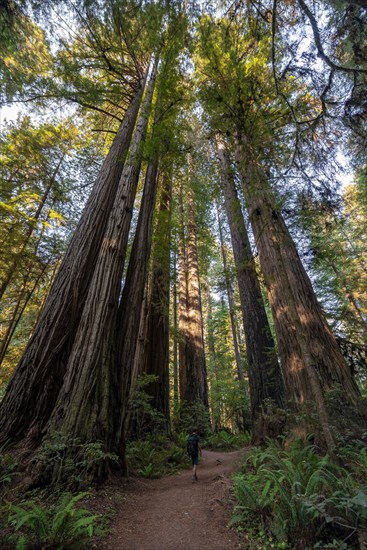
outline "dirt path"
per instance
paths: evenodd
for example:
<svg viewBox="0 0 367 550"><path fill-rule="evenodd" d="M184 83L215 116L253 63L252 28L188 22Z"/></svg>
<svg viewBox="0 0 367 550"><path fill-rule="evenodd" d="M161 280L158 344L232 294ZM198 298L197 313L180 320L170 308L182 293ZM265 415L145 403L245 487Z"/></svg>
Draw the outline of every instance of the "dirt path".
<svg viewBox="0 0 367 550"><path fill-rule="evenodd" d="M214 452L203 450L203 457L198 469L199 482L195 483L191 482L191 469L172 476L156 480L135 480L124 492L124 499L120 506L110 535L103 542L103 547L112 550L230 550L242 548L237 535L227 527L231 515L227 503L229 494L230 482L228 475L234 471L243 451L237 451L228 453Z"/></svg>

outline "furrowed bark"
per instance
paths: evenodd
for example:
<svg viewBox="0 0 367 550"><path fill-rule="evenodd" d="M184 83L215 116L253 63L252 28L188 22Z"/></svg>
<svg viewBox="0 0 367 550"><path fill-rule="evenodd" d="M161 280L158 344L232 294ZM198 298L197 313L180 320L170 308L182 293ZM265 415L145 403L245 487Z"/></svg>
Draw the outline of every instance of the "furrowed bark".
<svg viewBox="0 0 367 550"><path fill-rule="evenodd" d="M225 200L225 206L230 229L242 310L246 342L246 346L253 427L256 432L256 422L265 400L270 399L274 401L277 407L283 408L285 404L283 379L268 321L264 305L255 265L239 199L238 198L228 156L223 139L218 134L216 140L217 152L221 166L221 184ZM256 441L256 433L254 433L254 438Z"/></svg>
<svg viewBox="0 0 367 550"><path fill-rule="evenodd" d="M156 244L153 258L151 287L148 310L145 355L145 373L157 376L156 381L148 385L146 391L152 398L151 405L164 416L166 423L166 431L168 435L170 424L169 397L169 316L170 272L171 212L172 190L172 176L164 175L163 180L156 234Z"/></svg>
<svg viewBox="0 0 367 550"><path fill-rule="evenodd" d="M358 410L363 417L365 413L361 405L359 390L343 358L334 336L329 327L284 221L264 172L253 151L248 136L241 134L238 136L237 153L237 160L242 177L244 191L250 218L254 233L273 314L286 386L286 395L289 402L297 408L307 401L316 403L327 446L331 452L334 444L329 425L324 396L327 391L338 387L342 389L347 402Z"/></svg>
<svg viewBox="0 0 367 550"><path fill-rule="evenodd" d="M119 377L119 386L122 392L121 401L121 412L119 451L120 460L123 467L125 466L125 458L124 454L125 440L129 418L129 403L132 385L137 374L134 370L134 360L145 287L147 279L148 264L151 247L152 235L152 221L156 198L158 173L158 154L154 159L148 164L141 206L135 235L118 313L117 338L117 349Z"/></svg>
<svg viewBox="0 0 367 550"><path fill-rule="evenodd" d="M146 78L145 75L125 114L124 118L110 149L56 277L37 325L23 356L10 382L5 396L1 404L0 433L0 441L19 440L27 435L29 439L38 444L44 427L52 412L63 381L67 363L86 298L94 268L115 196L140 105Z"/></svg>
<svg viewBox="0 0 367 550"><path fill-rule="evenodd" d="M208 392L206 367L203 332L203 325L199 269L197 245L197 228L195 215L194 196L191 188L188 194L188 219L187 272L187 303L188 307L187 324L187 380L185 400L189 403L199 402L203 404L205 408L208 408ZM191 178L191 160L189 157L189 181Z"/></svg>
<svg viewBox="0 0 367 550"><path fill-rule="evenodd" d="M143 145L147 128L153 93L156 71L156 66L150 78L139 119L132 140L128 156L123 169L118 188L98 256L95 263L93 275L83 312L68 363L66 376L48 427L48 433L59 432L73 438L77 438L82 442L102 441L105 451L116 450L116 441L119 431L121 403L120 380L116 360L116 325L121 283L134 201L139 177Z"/></svg>

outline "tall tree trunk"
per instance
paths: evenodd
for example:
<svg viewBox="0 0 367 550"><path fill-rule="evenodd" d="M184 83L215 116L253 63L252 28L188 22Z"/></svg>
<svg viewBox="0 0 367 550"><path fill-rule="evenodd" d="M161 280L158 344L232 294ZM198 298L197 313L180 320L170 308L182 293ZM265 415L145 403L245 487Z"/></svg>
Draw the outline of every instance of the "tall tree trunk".
<svg viewBox="0 0 367 550"><path fill-rule="evenodd" d="M155 158L149 163L147 170L142 201L135 235L118 313L117 338L117 352L120 380L119 385L122 391L121 404L121 420L119 432L120 436L119 447L119 453L121 464L125 470L125 440L129 418L129 403L132 385L137 375L133 368L143 300L145 287L147 279L148 265L152 239L152 221L156 198L158 167L158 153Z"/></svg>
<svg viewBox="0 0 367 550"><path fill-rule="evenodd" d="M212 367L211 372L209 389L210 393L210 397L212 425L214 432L219 432L221 428L221 398L217 396L221 389L218 383L218 359L215 347L215 342L213 326L212 300L209 286L207 292L207 337L209 357L211 358Z"/></svg>
<svg viewBox="0 0 367 550"><path fill-rule="evenodd" d="M181 402L185 401L187 393L187 332L188 314L187 291L187 262L186 255L185 232L185 226L183 202L183 190L181 184L179 195L179 205L178 256L178 276L179 316L178 324L179 344L179 378L180 400Z"/></svg>
<svg viewBox="0 0 367 550"><path fill-rule="evenodd" d="M116 450L116 441L119 437L121 406L121 377L116 364L116 326L122 277L134 202L140 171L143 145L147 129L155 82L156 68L155 64L147 89L140 116L132 140L128 157L124 166L115 198L94 270L87 297L70 357L64 382L51 418L48 433L58 432L85 442L101 441L106 451ZM99 477L105 472L96 472ZM137 316L140 318L140 307Z"/></svg>
<svg viewBox="0 0 367 550"><path fill-rule="evenodd" d="M173 384L174 402L176 406L179 402L179 385L178 362L178 328L177 295L177 266L176 268L177 256L175 251L174 258L173 288Z"/></svg>
<svg viewBox="0 0 367 550"><path fill-rule="evenodd" d="M148 303L149 287L149 282L148 280L144 290L144 296L142 304L140 319L139 324L139 329L136 348L134 358L134 363L133 372L135 372L137 377L144 375L145 371L145 364L146 358L145 353L147 334Z"/></svg>
<svg viewBox="0 0 367 550"><path fill-rule="evenodd" d="M185 400L189 403L199 402L203 404L205 408L208 408L208 393L206 367L203 332L203 325L199 271L197 244L197 230L193 190L189 189L187 200L188 204L188 219L187 274L187 303L188 307L187 324L187 380ZM191 188L191 159L189 156L189 184Z"/></svg>
<svg viewBox="0 0 367 550"><path fill-rule="evenodd" d="M227 294L229 309L233 344L235 356L238 378L240 381L244 381L244 374L237 336L237 328L235 314L235 302L233 294L232 284L229 275L227 257L223 235L222 221L221 221L218 204L216 206L221 250Z"/></svg>
<svg viewBox="0 0 367 550"><path fill-rule="evenodd" d="M253 427L253 438L257 441L256 422L265 400L272 399L278 407L284 407L284 387L282 375L268 321L264 305L250 244L245 225L242 211L224 142L221 136L216 136L217 152L221 165L221 182L225 200L225 206L229 223L239 288L246 342L246 346Z"/></svg>
<svg viewBox="0 0 367 550"><path fill-rule="evenodd" d="M249 137L241 133L238 138L237 159L243 182L244 191L250 219L254 232L266 285L273 314L286 385L287 400L298 406L307 401L316 403L326 443L330 451L335 446L330 430L324 397L325 392L339 386L350 405L358 407L362 414L359 391L343 358L334 336L328 325L300 259L293 241L285 224L272 191L261 166L252 148Z"/></svg>
<svg viewBox="0 0 367 550"><path fill-rule="evenodd" d="M152 398L151 405L164 416L166 423L166 434L170 432L169 387L169 305L171 222L172 180L172 175L164 175L163 180L156 232L156 240L153 259L151 289L148 310L145 355L146 359L145 372L149 375L154 375L158 378L147 387L147 392Z"/></svg>
<svg viewBox="0 0 367 550"><path fill-rule="evenodd" d="M41 316L23 356L10 382L0 408L0 440L19 440L28 433L30 439L39 441L41 432L49 418L62 385L67 363L86 298L95 265L116 193L138 113L145 84L146 75L141 79L140 86L130 104L104 163L52 287Z"/></svg>

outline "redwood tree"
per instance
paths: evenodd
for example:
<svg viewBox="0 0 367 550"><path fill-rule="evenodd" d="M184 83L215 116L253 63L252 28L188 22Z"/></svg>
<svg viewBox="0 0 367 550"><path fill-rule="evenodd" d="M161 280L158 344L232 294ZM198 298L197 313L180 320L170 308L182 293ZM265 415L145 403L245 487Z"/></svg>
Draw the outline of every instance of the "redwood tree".
<svg viewBox="0 0 367 550"><path fill-rule="evenodd" d="M148 374L156 376L156 380L147 387L147 391L152 398L151 405L164 416L166 423L166 431L169 432L170 421L169 398L169 300L170 278L171 209L172 195L172 175L165 174L162 181L162 186L157 223L155 234L155 246L153 256L147 319L145 354L145 367L144 371Z"/></svg>
<svg viewBox="0 0 367 550"><path fill-rule="evenodd" d="M121 377L117 367L116 328L120 291L133 207L140 171L143 144L145 139L154 89L158 59L156 59L149 81L140 116L135 129L127 160L124 165L113 205L100 249L94 265L93 273L84 307L67 366L67 372L48 427L48 433L58 432L72 438L78 438L81 442L101 441L106 451L116 450L116 444L121 432L121 414L123 389L121 385Z"/></svg>
<svg viewBox="0 0 367 550"><path fill-rule="evenodd" d="M270 329L258 279L254 260L237 192L228 154L223 138L217 133L216 138L216 148L220 163L221 185L225 200L225 207L228 219L235 262L243 319L245 335L253 427L253 439L258 439L256 421L266 400L271 399L279 407L283 408L285 403L283 378Z"/></svg>
<svg viewBox="0 0 367 550"><path fill-rule="evenodd" d="M42 431L49 418L62 385L66 367L93 273L93 270L122 172L126 155L141 101L147 70L143 71L123 120L109 151L64 258L33 334L22 358L10 382L0 408L1 440L16 440L28 435L31 439L38 442Z"/></svg>

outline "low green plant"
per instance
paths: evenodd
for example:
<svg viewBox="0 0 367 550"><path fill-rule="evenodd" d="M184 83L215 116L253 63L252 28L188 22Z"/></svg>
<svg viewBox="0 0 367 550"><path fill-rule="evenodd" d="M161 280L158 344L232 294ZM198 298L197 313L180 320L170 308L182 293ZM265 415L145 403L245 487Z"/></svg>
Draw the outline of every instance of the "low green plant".
<svg viewBox="0 0 367 550"><path fill-rule="evenodd" d="M138 472L142 477L149 478L153 478L157 476L157 473L155 467L153 463L148 463L147 465L142 468L138 470Z"/></svg>
<svg viewBox="0 0 367 550"><path fill-rule="evenodd" d="M80 493L74 496L65 492L54 506L41 505L34 501L30 501L23 505L9 505L9 522L17 536L17 550L26 549L30 544L32 547L62 550L83 548L93 535L96 523L97 516L92 514L87 510L76 506L79 501L86 497L88 493Z"/></svg>
<svg viewBox="0 0 367 550"><path fill-rule="evenodd" d="M169 440L164 436L152 436L144 440L134 441L128 443L126 451L128 470L130 474L149 478L158 477L171 474L188 465L188 461L186 449L186 444L187 434L175 436L175 440Z"/></svg>
<svg viewBox="0 0 367 550"><path fill-rule="evenodd" d="M163 414L152 406L152 397L149 393L149 386L155 382L159 378L155 375L146 375L139 376L135 382L130 401L130 437L137 439L143 439L150 435L158 436L166 431L166 420Z"/></svg>
<svg viewBox="0 0 367 550"><path fill-rule="evenodd" d="M111 453L105 452L103 443L98 441L95 442L85 443L76 438L71 438L59 433L53 433L43 443L35 456L34 461L40 465L40 471L39 475L41 479L38 485L43 485L51 479L54 487L58 486L72 490L82 488L92 482L96 478L101 478L100 471L109 464L118 462L118 456ZM42 478L47 481L44 484Z"/></svg>
<svg viewBox="0 0 367 550"><path fill-rule="evenodd" d="M289 448L284 449L280 443L268 442L266 449L257 449L247 456L241 473L234 476L234 491L237 503L234 511L233 522L242 527L250 526L258 532L262 531L275 538L276 541L290 544L292 548L314 547L317 542L330 544L336 539L340 544L347 540L349 544L355 544L359 534L367 528L367 499L364 488L356 477L345 468L334 463L328 455L320 455L315 447L296 440Z"/></svg>
<svg viewBox="0 0 367 550"><path fill-rule="evenodd" d="M16 461L12 454L8 452L10 447L8 443L4 443L0 448L0 487L4 486L7 483L11 481L15 473L16 465Z"/></svg>
<svg viewBox="0 0 367 550"><path fill-rule="evenodd" d="M250 432L248 432L237 434L232 434L224 430L218 432L208 436L204 442L204 447L213 450L219 450L228 451L238 449L246 445L250 442L251 438Z"/></svg>

